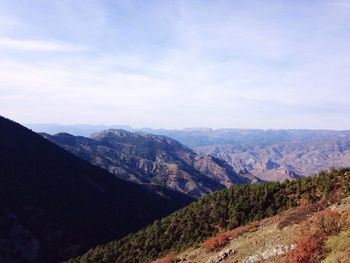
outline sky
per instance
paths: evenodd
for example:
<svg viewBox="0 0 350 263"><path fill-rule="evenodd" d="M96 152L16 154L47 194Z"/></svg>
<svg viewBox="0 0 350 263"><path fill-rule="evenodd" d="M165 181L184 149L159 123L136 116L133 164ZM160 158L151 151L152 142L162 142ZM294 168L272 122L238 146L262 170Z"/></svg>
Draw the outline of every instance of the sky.
<svg viewBox="0 0 350 263"><path fill-rule="evenodd" d="M319 1L315 0L276 1L164 0L155 1L59 0L0 0L0 114L21 123L100 124L117 124L138 127L167 128L202 127L223 128L264 128L350 129L350 0Z"/></svg>

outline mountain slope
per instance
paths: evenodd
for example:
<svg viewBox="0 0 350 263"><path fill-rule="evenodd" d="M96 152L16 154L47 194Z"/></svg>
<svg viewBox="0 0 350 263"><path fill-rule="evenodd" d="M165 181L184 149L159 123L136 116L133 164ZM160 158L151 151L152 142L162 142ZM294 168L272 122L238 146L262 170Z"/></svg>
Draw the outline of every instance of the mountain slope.
<svg viewBox="0 0 350 263"><path fill-rule="evenodd" d="M277 182L261 184L237 185L205 196L197 201L165 218L155 222L146 228L123 239L111 242L103 246L99 246L80 257L71 260L70 262L148 262L172 252L181 251L187 248L198 245L206 239L224 230L229 230L263 218L272 216L293 207L309 203L314 203L318 201L327 203L336 201L338 196L349 196L350 184L350 169L343 169L326 172L322 172L318 176L302 178L281 183Z"/></svg>
<svg viewBox="0 0 350 263"><path fill-rule="evenodd" d="M302 176L309 176L331 167L340 168L348 165L350 161L350 131L316 130L260 130L238 129L186 129L182 130L157 130L151 131L157 134L163 134L169 136L194 149L197 153L215 156L224 160L232 166L237 173L248 173L263 180L268 181L291 179Z"/></svg>
<svg viewBox="0 0 350 263"><path fill-rule="evenodd" d="M249 183L250 179L240 176L233 171L232 167L222 160L211 156L197 154L190 149L182 145L178 142L168 137L150 134L133 133L123 130L107 130L95 134L90 138L78 137L63 133L52 136L45 134L41 134L46 138L59 145L76 155L115 174L119 177L132 181L145 184L154 184L168 187L195 197L199 197L207 193L238 183Z"/></svg>
<svg viewBox="0 0 350 263"><path fill-rule="evenodd" d="M165 197L156 194L148 188L119 179L104 170L78 158L37 134L10 120L0 117L0 226L6 226L0 228L0 258L7 258L7 262L21 262L25 261L34 262L52 262L72 256L100 243L120 238L189 203L192 199L180 193L165 190Z"/></svg>
<svg viewBox="0 0 350 263"><path fill-rule="evenodd" d="M251 223L228 232L223 232L205 241L199 246L188 249L177 254L172 253L155 261L154 263L175 262L217 263L221 262L252 263L315 263L319 262L336 263L334 262L345 263L350 262L350 222L349 218L350 206L350 197L345 198L339 197L338 202L318 202L290 209L276 216Z"/></svg>
<svg viewBox="0 0 350 263"><path fill-rule="evenodd" d="M240 172L249 173L265 181L272 181L296 178L302 176L308 176L312 175L316 172L334 167L339 168L350 164L350 138L343 138L339 137L333 139L301 142L295 141L273 144L269 146L248 146L220 145L200 147L194 149L201 154L209 154L225 160L234 168L236 172Z"/></svg>

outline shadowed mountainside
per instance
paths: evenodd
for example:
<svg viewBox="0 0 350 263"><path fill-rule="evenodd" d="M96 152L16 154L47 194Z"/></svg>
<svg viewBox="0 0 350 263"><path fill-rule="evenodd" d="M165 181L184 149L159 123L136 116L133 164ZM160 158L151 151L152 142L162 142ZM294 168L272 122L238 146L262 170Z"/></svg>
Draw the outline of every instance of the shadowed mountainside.
<svg viewBox="0 0 350 263"><path fill-rule="evenodd" d="M10 120L0 117L0 259L7 262L53 262L70 257L100 243L120 238L188 204L192 199L180 193L164 189L157 195L158 189L152 189L120 179L100 168L80 159L37 134Z"/></svg>

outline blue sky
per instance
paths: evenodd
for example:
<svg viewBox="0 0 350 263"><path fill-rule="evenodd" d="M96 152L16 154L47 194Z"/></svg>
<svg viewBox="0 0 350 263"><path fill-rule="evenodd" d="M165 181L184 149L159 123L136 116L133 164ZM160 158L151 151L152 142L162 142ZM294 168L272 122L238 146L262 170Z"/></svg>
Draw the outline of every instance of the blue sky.
<svg viewBox="0 0 350 263"><path fill-rule="evenodd" d="M88 1L45 1L0 0L0 114L23 123L56 123L127 124L135 127L172 128L197 127L230 128L287 128L350 129L350 1L341 0L327 1L197 1L193 0L175 1Z"/></svg>

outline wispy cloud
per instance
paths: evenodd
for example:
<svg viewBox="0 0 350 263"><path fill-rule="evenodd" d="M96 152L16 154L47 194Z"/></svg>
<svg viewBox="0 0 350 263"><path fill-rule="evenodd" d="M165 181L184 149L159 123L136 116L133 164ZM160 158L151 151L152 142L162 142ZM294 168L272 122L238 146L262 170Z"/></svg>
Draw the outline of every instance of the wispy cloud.
<svg viewBox="0 0 350 263"><path fill-rule="evenodd" d="M9 0L8 6L4 5L0 12L7 11L16 22L16 14L20 23L7 28L5 22L0 31L0 51L0 113L24 122L99 123L113 124L126 123L135 126L178 128L189 126L284 128L333 128L348 129L350 88L350 61L350 33L348 29L350 18L343 1L335 2L341 4L331 5L326 1L316 1L311 4L307 1L277 1L262 4L258 1L142 1L71 1L41 2L39 15L38 6L30 3L19 8Z"/></svg>
<svg viewBox="0 0 350 263"><path fill-rule="evenodd" d="M328 4L332 5L337 6L341 8L346 8L350 9L350 1L348 0L334 0L336 1L332 1Z"/></svg>
<svg viewBox="0 0 350 263"><path fill-rule="evenodd" d="M0 38L0 47L5 48L22 50L27 51L40 51L63 52L72 52L83 51L87 49L85 47L73 45L71 44L58 41L27 40L10 38L6 37L2 37L4 38Z"/></svg>

